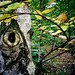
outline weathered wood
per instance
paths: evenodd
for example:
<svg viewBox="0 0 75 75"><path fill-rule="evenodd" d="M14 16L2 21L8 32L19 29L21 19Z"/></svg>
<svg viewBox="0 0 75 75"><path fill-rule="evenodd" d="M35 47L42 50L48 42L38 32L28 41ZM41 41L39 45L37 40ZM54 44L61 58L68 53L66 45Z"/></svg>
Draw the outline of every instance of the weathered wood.
<svg viewBox="0 0 75 75"><path fill-rule="evenodd" d="M31 50L30 41L30 35L29 31L31 30L31 19L29 14L20 14L22 15L18 15L17 22L15 21L10 22L13 23L11 22L16 22L12 24L14 24L14 25L14 27L13 27L11 23L4 31L0 38L0 75L34 75L35 70L35 66L32 60ZM25 7L19 8L14 12L18 13L28 13L30 12L28 7L26 5ZM17 25L19 26L15 26L16 25Z"/></svg>
<svg viewBox="0 0 75 75"><path fill-rule="evenodd" d="M32 61L31 51L30 40L30 33L28 33L31 29L31 21L30 14L20 14L22 15L18 15L17 21L21 30L23 33L25 37L29 50L29 57L31 61L29 64L28 68L27 68L30 74L33 73L34 73L35 69L35 66L33 62ZM16 12L17 13L30 13L29 8L27 7L23 8L18 8Z"/></svg>

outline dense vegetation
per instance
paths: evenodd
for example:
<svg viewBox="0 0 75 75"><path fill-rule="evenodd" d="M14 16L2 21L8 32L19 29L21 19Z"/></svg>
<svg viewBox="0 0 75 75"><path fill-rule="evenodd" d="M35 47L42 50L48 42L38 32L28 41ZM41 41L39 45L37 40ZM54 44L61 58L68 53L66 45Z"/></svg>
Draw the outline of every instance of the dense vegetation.
<svg viewBox="0 0 75 75"><path fill-rule="evenodd" d="M75 13L75 0L27 0L20 2L16 2L14 1L12 2L8 0L5 2L0 2L0 22L4 22L8 23L13 18L17 19L16 18L18 14L19 13L14 13L12 12L18 8L18 7L22 7L25 2L27 6L30 6L30 9L31 13L27 13L31 15L32 27L32 31L31 33L33 34L31 38L32 53L34 64L35 62L36 68L36 74L39 75L75 75L75 44ZM6 26L2 23L1 23L0 28L0 34L2 34L1 32L5 27Z"/></svg>

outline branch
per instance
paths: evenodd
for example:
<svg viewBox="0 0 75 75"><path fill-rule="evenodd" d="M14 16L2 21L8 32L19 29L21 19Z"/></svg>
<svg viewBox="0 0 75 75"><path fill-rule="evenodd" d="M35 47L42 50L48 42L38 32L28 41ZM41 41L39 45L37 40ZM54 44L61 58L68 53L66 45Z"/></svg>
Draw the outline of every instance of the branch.
<svg viewBox="0 0 75 75"><path fill-rule="evenodd" d="M48 53L41 59L39 63L43 63L41 62L51 53L59 48L62 48L66 46L68 42L74 39L75 39L75 37L72 38L68 40L58 47L55 48Z"/></svg>
<svg viewBox="0 0 75 75"><path fill-rule="evenodd" d="M39 14L41 16L45 19L55 24L56 25L58 25L56 26L60 28L60 29L66 37L68 41L68 39L69 39L67 35L63 29L56 23L50 19L49 19L44 16Z"/></svg>
<svg viewBox="0 0 75 75"><path fill-rule="evenodd" d="M68 51L70 50L59 53L48 59L42 62L43 63L52 59L56 58L58 56L62 55L63 53L70 52Z"/></svg>

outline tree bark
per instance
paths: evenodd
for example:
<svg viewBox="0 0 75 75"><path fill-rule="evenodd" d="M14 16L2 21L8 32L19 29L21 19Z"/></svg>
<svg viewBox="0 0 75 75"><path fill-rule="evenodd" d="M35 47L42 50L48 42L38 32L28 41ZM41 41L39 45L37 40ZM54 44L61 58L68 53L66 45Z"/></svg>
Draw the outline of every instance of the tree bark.
<svg viewBox="0 0 75 75"><path fill-rule="evenodd" d="M32 60L31 50L30 39L30 33L29 33L31 29L31 21L30 14L20 14L22 15L18 15L17 21L21 30L23 33L25 37L29 50L29 54L30 62L28 68L27 68L30 74L34 73L35 71L35 66ZM18 8L16 12L17 13L30 13L30 11L28 7L27 6L23 8Z"/></svg>
<svg viewBox="0 0 75 75"><path fill-rule="evenodd" d="M35 70L35 66L32 60L31 50L30 41L30 35L29 31L31 30L31 21L30 14L20 14L22 15L18 15L17 22L17 23L14 24L17 24L18 22L19 27L20 31L21 31L20 33L19 30L17 30L13 29L17 27L12 27L11 25L13 24L10 24L10 26L8 26L8 28L3 31L5 32L1 35L0 40L0 68L1 66L0 71L0 75L34 75ZM30 13L29 8L26 6L24 7L19 8L14 12L19 13ZM24 47L24 38L25 40L26 45ZM14 41L11 40L13 39ZM23 37L22 35L23 33Z"/></svg>

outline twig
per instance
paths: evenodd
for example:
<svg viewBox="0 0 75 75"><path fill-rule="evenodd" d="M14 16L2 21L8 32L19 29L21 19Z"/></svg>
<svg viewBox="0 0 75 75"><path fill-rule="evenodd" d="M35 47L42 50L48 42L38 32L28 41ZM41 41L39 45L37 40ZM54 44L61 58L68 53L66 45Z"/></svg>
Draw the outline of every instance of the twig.
<svg viewBox="0 0 75 75"><path fill-rule="evenodd" d="M65 42L61 45L55 48L48 53L41 59L39 63L43 63L41 62L51 53L59 48L61 48L65 47L68 42L74 39L75 39L75 37L74 37L70 39Z"/></svg>
<svg viewBox="0 0 75 75"><path fill-rule="evenodd" d="M42 63L46 63L45 62L55 58L58 56L63 55L61 54L65 53L69 51L65 51L60 53L59 53L48 59L42 62Z"/></svg>
<svg viewBox="0 0 75 75"><path fill-rule="evenodd" d="M68 37L64 30L56 23L50 19L49 19L44 16L39 14L41 16L45 19L53 23L58 27L60 28L60 29L66 37L68 41Z"/></svg>

